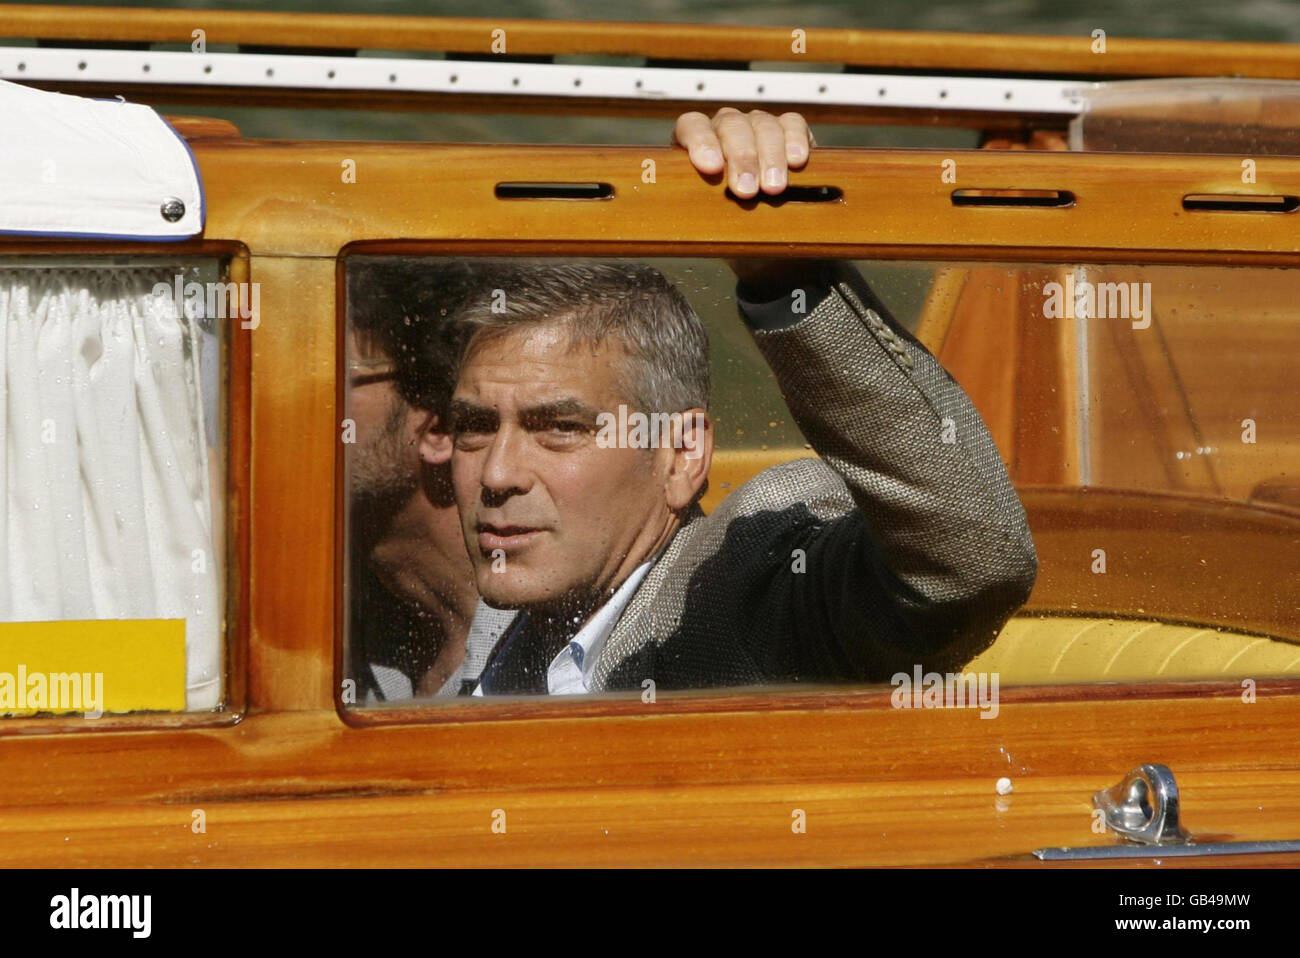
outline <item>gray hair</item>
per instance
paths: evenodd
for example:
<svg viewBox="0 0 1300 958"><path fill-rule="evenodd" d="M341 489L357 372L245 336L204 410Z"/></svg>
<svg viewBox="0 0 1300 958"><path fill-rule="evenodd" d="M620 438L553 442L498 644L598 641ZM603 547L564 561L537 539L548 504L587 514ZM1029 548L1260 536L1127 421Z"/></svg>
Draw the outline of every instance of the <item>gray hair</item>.
<svg viewBox="0 0 1300 958"><path fill-rule="evenodd" d="M645 412L675 412L708 407L710 376L707 336L701 320L682 294L659 271L643 264L591 261L512 260L493 263L491 289L482 288L458 318L470 329L465 355L486 340L529 325L557 322L569 333L573 345L602 343L613 337L622 345L627 355L625 388L628 398Z"/></svg>

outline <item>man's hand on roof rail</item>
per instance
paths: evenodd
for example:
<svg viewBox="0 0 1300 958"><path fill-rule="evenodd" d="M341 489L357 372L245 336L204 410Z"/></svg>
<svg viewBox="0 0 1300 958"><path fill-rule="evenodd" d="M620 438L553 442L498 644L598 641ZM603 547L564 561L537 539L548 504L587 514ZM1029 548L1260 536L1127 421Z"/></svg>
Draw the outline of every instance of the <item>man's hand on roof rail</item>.
<svg viewBox="0 0 1300 958"><path fill-rule="evenodd" d="M711 118L700 112L688 112L678 118L674 131L674 143L687 149L693 164L701 173L712 175L726 171L729 188L739 198L752 198L760 192L779 195L788 185L788 170L803 168L816 141L801 114L790 112L777 117L760 109L745 113L730 107L723 107Z"/></svg>

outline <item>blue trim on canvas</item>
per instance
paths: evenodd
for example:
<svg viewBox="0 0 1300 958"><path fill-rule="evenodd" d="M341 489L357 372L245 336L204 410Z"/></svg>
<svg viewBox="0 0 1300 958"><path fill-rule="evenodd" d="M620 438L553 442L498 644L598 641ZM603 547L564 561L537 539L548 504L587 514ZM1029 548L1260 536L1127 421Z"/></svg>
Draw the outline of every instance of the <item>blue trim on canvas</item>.
<svg viewBox="0 0 1300 958"><path fill-rule="evenodd" d="M0 229L0 236L33 237L44 237L66 239L113 240L140 242L154 242L175 243L189 241L201 235L201 233L182 235L150 236L103 233L83 233L52 231L10 230Z"/></svg>

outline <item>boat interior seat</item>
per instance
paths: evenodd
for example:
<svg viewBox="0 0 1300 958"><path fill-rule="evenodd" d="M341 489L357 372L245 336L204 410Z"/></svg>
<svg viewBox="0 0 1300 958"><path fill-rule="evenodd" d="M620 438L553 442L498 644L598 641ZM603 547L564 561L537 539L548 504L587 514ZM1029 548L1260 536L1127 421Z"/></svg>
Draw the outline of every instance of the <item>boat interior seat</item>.
<svg viewBox="0 0 1300 958"><path fill-rule="evenodd" d="M1162 622L1085 616L1018 614L1008 621L991 647L966 665L967 672L998 672L1000 686L1102 682L1130 682L1216 680L1300 675L1300 644L1227 630Z"/></svg>

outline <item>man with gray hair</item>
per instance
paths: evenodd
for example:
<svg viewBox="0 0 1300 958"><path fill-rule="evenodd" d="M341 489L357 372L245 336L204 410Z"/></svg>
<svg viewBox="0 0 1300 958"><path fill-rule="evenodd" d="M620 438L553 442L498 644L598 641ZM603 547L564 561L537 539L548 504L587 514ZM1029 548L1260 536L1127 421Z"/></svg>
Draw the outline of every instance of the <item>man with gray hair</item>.
<svg viewBox="0 0 1300 958"><path fill-rule="evenodd" d="M519 264L487 301L468 304L461 316L469 333L450 407L452 486L479 593L491 607L520 610L491 652L479 678L468 677L460 691L476 694L573 693L823 681L885 681L898 671L954 671L989 645L1034 584L1038 563L1023 511L986 429L964 392L924 348L892 319L854 270L832 263L736 263L740 309L808 441L821 456L772 467L736 489L707 517L698 506L712 460L713 428L708 412L708 344L699 318L676 290L653 268L615 263ZM806 160L809 142L803 122L726 110L714 120L679 120L678 137L701 170L732 160L733 189L757 193L759 178L734 169L756 161L773 142L784 144L778 176L764 175L762 189L779 193L787 162Z"/></svg>

